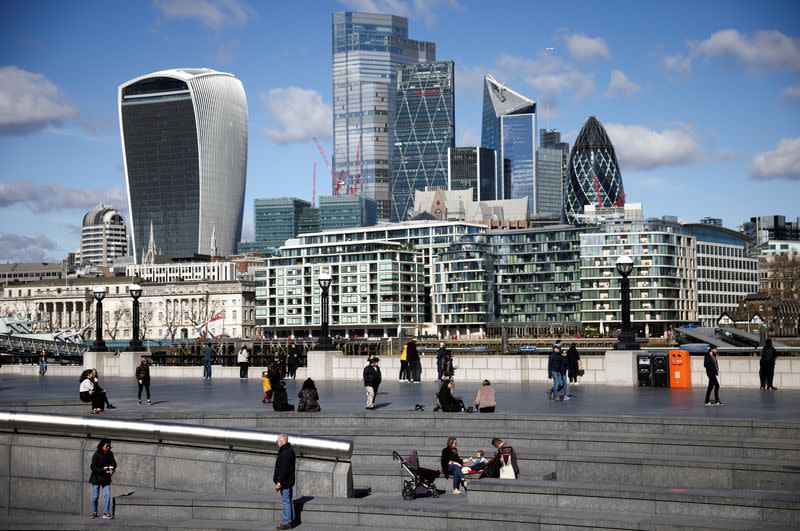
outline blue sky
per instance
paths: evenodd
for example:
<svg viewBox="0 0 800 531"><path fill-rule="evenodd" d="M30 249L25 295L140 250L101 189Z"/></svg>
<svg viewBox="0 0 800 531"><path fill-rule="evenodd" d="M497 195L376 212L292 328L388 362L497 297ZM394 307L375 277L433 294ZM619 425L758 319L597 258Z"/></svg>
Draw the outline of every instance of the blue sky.
<svg viewBox="0 0 800 531"><path fill-rule="evenodd" d="M235 74L244 84L249 106L249 154L244 238L252 237L253 198L284 196L311 198L312 164L317 163L317 196L331 192L322 161L310 137L317 136L331 153L331 12L348 10L388 12L409 17L410 38L435 41L438 59L456 61L456 144L473 146L480 141L481 79L486 72L539 103L539 126L560 129L571 143L587 117L594 115L605 125L617 150L628 202L643 202L646 216L676 215L689 222L707 216L720 217L732 229L754 215L782 214L796 219L800 186L800 15L795 1L554 2L508 1L498 4L475 0L296 0L292 2L231 0L75 1L6 0L0 4L0 261L57 260L78 247L81 216L101 200L127 213L116 98L118 85L142 74L173 67L209 67Z"/></svg>

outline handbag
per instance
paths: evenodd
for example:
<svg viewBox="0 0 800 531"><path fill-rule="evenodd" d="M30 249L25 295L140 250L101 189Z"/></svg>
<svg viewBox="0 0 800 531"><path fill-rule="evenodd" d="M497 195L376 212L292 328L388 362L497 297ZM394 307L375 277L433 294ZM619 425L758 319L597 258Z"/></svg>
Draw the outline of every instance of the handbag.
<svg viewBox="0 0 800 531"><path fill-rule="evenodd" d="M516 476L514 472L513 467L511 463L511 456L504 454L500 456L501 463L499 477L501 479L516 479Z"/></svg>

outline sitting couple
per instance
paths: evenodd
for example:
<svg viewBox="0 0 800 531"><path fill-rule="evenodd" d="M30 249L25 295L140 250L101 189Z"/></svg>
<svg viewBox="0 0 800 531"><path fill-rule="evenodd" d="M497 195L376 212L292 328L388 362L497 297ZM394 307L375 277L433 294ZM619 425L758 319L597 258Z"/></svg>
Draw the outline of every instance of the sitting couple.
<svg viewBox="0 0 800 531"><path fill-rule="evenodd" d="M513 470L513 477L518 477L519 473L516 454L513 448L498 438L492 438L492 445L497 449L497 453L492 459L487 461L482 450L478 450L473 458L461 459L457 449L457 437L448 437L447 446L442 450L441 461L441 467L444 473L444 477L448 478L452 476L453 494L461 494L460 486L465 486L464 476L477 473L479 477L490 477L497 478L501 477L501 468L509 464Z"/></svg>

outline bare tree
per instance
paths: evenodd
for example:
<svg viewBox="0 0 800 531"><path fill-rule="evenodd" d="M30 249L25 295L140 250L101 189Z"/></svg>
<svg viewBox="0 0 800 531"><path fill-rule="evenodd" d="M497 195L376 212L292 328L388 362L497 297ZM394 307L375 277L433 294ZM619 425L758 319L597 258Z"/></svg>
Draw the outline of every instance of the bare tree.
<svg viewBox="0 0 800 531"><path fill-rule="evenodd" d="M114 341L120 330L120 325L124 325L126 323L130 323L131 318L130 315L130 310L126 309L120 309L104 312L103 321L105 332Z"/></svg>
<svg viewBox="0 0 800 531"><path fill-rule="evenodd" d="M791 254L783 254L772 257L768 265L766 282L767 291L777 299L783 300L792 299L800 299L800 254L795 252Z"/></svg>
<svg viewBox="0 0 800 531"><path fill-rule="evenodd" d="M145 304L140 304L140 321L139 325L140 339L146 339L149 328L149 324L154 314L153 303L149 301Z"/></svg>
<svg viewBox="0 0 800 531"><path fill-rule="evenodd" d="M166 328L165 338L168 338L173 341L181 323L181 309L179 304L175 304L175 301L167 300L164 307L164 311L159 315L161 324Z"/></svg>

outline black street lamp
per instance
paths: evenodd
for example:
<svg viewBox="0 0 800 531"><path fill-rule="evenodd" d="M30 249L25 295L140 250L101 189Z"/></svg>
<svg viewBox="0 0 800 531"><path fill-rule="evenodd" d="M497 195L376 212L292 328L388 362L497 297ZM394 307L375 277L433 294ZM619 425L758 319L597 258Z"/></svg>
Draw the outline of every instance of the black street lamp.
<svg viewBox="0 0 800 531"><path fill-rule="evenodd" d="M129 344L128 350L135 352L141 351L143 347L140 335L139 324L140 326L139 298L142 294L142 288L139 284L134 284L129 287L129 293L133 299L132 310L132 329L133 331L132 338Z"/></svg>
<svg viewBox="0 0 800 531"><path fill-rule="evenodd" d="M629 276L633 270L634 262L630 256L624 255L618 258L615 265L618 273L621 275L621 311L622 327L620 335L614 348L617 350L639 350L635 332L631 327L630 312L630 291Z"/></svg>
<svg viewBox="0 0 800 531"><path fill-rule="evenodd" d="M318 282L322 292L321 295L321 335L317 347L318 350L335 350L329 335L329 314L328 295L332 280L331 275L322 273L318 278Z"/></svg>
<svg viewBox="0 0 800 531"><path fill-rule="evenodd" d="M107 352L108 349L104 340L103 339L103 329L102 325L103 317L103 310L102 301L105 297L108 289L104 287L95 287L93 290L93 295L96 301L96 337L93 345L92 350L96 352Z"/></svg>

